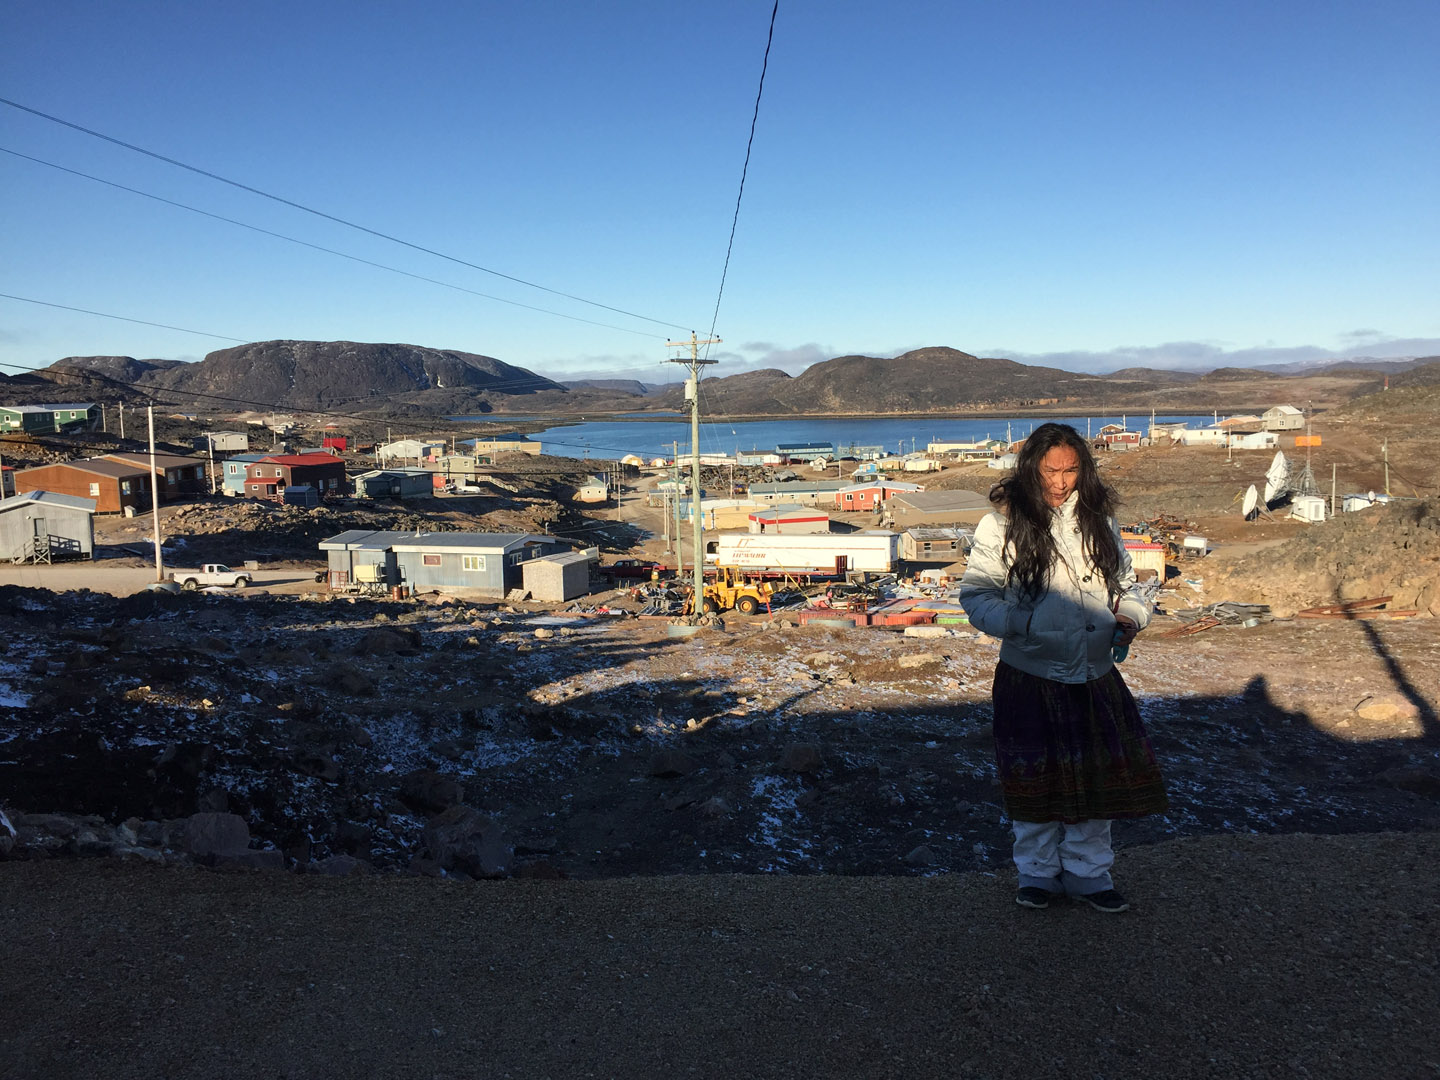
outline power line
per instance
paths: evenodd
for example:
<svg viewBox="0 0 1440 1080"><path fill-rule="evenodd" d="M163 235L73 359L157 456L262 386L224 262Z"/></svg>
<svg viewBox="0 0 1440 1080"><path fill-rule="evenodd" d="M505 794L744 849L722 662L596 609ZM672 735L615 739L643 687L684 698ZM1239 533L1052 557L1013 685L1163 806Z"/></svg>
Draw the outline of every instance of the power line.
<svg viewBox="0 0 1440 1080"><path fill-rule="evenodd" d="M392 424L396 421L379 417L345 413L329 409L314 409L298 407L291 404L237 398L213 393L166 387L128 384L100 372L89 369L59 369L65 377L142 395L153 403L160 403L162 398L168 395L216 402L270 412L300 412L326 419L376 425ZM422 414L400 417L407 423L453 428L466 432L471 431L477 422L465 422L433 414ZM619 457L634 451L623 448L555 439L547 439L550 445L587 450L612 451ZM484 390L511 387L522 388L530 384L517 381L510 383L500 383L478 388ZM494 420L480 421L484 423L512 427L517 421L498 415ZM33 370L17 364L0 362L0 368L29 373Z"/></svg>
<svg viewBox="0 0 1440 1080"><path fill-rule="evenodd" d="M0 298L8 299L87 314L99 317L157 327L244 344L254 343L252 339L239 338L182 328L88 309L9 294L0 293ZM499 380L475 389L485 390L534 389L533 380ZM0 364L0 367L9 367L22 371L35 370L21 365ZM162 388L172 393L199 393L168 388ZM544 377L536 375L536 379L555 382ZM358 396L350 400L364 400Z"/></svg>
<svg viewBox="0 0 1440 1080"><path fill-rule="evenodd" d="M189 329L77 307L9 294L0 293L0 298L8 299L116 320L172 330L184 333L230 341L244 343L246 339ZM26 367L19 370L32 370ZM10 367L19 365L0 365Z"/></svg>
<svg viewBox="0 0 1440 1080"><path fill-rule="evenodd" d="M613 325L523 303L400 269L306 241L195 207L0 146L1 152L101 184L197 214L308 248L373 267L490 300L591 325L650 338L654 337L653 333Z"/></svg>
<svg viewBox="0 0 1440 1080"><path fill-rule="evenodd" d="M713 338L726 279L746 179L763 89L778 7L778 0L774 1L757 94L737 198L722 274L710 331L706 336Z"/></svg>
<svg viewBox="0 0 1440 1080"><path fill-rule="evenodd" d="M488 268L356 223L200 168L5 98L0 98L0 103L182 169L321 218L409 248L519 284L581 303L656 324L684 330L690 328L601 303Z"/></svg>

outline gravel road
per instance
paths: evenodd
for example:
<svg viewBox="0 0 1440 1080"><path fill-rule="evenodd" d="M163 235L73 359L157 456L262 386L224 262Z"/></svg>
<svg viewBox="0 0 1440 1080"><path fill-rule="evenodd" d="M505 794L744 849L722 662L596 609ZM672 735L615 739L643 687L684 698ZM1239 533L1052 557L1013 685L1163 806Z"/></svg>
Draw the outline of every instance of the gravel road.
<svg viewBox="0 0 1440 1080"><path fill-rule="evenodd" d="M69 860L0 864L0 937L7 957L0 985L0 1077L99 1080L232 1077L904 1077L1251 1078L1405 1078L1440 1075L1440 986L1434 978L1440 945L1440 834L1209 836L1126 850L1126 881L1136 908L1118 917L1068 905L1037 913L1012 904L1013 879L970 873L923 879L813 876L703 876L471 883L392 877L334 879L278 873L183 870Z"/></svg>

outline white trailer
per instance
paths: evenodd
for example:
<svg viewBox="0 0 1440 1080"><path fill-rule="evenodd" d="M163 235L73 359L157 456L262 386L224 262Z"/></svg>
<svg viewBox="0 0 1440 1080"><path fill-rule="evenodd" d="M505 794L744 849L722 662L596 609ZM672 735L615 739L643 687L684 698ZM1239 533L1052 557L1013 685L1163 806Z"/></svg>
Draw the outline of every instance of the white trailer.
<svg viewBox="0 0 1440 1080"><path fill-rule="evenodd" d="M725 534L707 542L706 563L722 567L735 567L753 574L841 577L853 572L894 573L899 556L899 535L879 530L842 534L815 534L797 535Z"/></svg>

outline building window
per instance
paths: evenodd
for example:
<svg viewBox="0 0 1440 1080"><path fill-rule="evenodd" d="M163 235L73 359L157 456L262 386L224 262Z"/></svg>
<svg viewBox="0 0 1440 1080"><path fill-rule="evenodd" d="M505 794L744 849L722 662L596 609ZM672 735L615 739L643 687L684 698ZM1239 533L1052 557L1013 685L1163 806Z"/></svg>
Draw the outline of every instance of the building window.
<svg viewBox="0 0 1440 1080"><path fill-rule="evenodd" d="M120 485L122 494L131 494L132 490L131 481L127 480L122 480Z"/></svg>
<svg viewBox="0 0 1440 1080"><path fill-rule="evenodd" d="M93 497L98 497L100 494L100 483L89 483L89 494Z"/></svg>
<svg viewBox="0 0 1440 1080"><path fill-rule="evenodd" d="M482 572L486 569L485 561L486 557L482 555L464 555L462 558L462 570Z"/></svg>
<svg viewBox="0 0 1440 1080"><path fill-rule="evenodd" d="M437 554L426 554L421 557L423 565L429 567L437 567L441 565L441 556Z"/></svg>

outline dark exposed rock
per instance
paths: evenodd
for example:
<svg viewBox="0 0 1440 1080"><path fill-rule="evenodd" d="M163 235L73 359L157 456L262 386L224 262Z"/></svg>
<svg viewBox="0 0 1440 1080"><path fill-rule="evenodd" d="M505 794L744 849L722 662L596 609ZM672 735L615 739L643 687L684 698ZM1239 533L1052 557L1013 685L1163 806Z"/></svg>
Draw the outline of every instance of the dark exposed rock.
<svg viewBox="0 0 1440 1080"><path fill-rule="evenodd" d="M785 771L806 774L817 772L824 766L823 754L818 746L806 744L799 744L786 747L777 764L779 768Z"/></svg>
<svg viewBox="0 0 1440 1080"><path fill-rule="evenodd" d="M694 760L682 750L670 748L657 751L651 756L649 764L649 775L659 778L668 778L685 776L695 771L698 766Z"/></svg>
<svg viewBox="0 0 1440 1080"><path fill-rule="evenodd" d="M206 812L192 815L185 827L184 840L185 848L193 855L201 857L245 850L249 848L250 836L248 827L243 819L234 814Z"/></svg>
<svg viewBox="0 0 1440 1080"><path fill-rule="evenodd" d="M433 813L443 811L464 801L465 789L462 783L455 778L429 769L419 769L406 774L401 778L400 797L408 804L422 811Z"/></svg>
<svg viewBox="0 0 1440 1080"><path fill-rule="evenodd" d="M431 858L448 871L459 871L476 878L491 878L507 876L513 866L514 854L513 844L499 823L471 807L462 804L451 807L430 820L424 828L425 843Z"/></svg>

